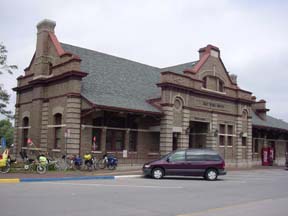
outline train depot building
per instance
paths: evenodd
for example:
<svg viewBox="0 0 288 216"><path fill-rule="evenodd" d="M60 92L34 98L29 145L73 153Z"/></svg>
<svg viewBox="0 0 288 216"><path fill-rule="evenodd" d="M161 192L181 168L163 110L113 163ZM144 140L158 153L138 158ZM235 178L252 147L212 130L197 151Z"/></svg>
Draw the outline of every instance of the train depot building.
<svg viewBox="0 0 288 216"><path fill-rule="evenodd" d="M59 42L54 31L56 23L49 20L43 20L37 26L37 40L35 53L29 65L25 70L25 74L17 78L18 83L14 90L17 94L15 117L15 128L14 141L18 151L31 148L27 143L28 139L32 140L37 149L56 155L71 154L82 155L87 152L94 152L98 157L107 152L115 155L120 159L120 163L139 164L159 157L179 148L211 148L217 150L225 159L227 167L247 167L261 164L262 154L263 149L270 147L274 164L283 165L288 145L288 123L267 115L266 100L257 101L255 96L250 92L241 88L237 83L237 76L228 73L221 58L220 49L211 45L199 49L199 60L166 68L158 68L91 50Z"/></svg>

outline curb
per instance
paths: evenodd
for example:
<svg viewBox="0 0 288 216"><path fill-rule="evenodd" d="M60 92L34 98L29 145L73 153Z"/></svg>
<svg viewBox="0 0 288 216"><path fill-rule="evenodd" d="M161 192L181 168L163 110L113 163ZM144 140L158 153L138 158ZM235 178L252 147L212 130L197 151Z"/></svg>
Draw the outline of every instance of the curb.
<svg viewBox="0 0 288 216"><path fill-rule="evenodd" d="M136 178L142 176L140 175L124 175L122 176L88 176L70 177L65 177L57 178L53 177L49 178L18 178L4 179L0 179L0 183L13 183L32 182L44 182L59 181L84 180L113 180L123 178Z"/></svg>

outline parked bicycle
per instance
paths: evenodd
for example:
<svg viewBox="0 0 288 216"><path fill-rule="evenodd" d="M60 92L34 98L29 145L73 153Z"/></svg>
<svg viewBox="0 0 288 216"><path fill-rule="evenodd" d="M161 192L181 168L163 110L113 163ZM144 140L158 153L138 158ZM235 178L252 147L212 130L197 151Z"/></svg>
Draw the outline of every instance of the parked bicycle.
<svg viewBox="0 0 288 216"><path fill-rule="evenodd" d="M116 169L117 165L118 165L118 161L117 157L113 156L115 155L110 155L104 154L102 159L99 160L97 164L100 169L103 169L107 167L108 169L112 170Z"/></svg>
<svg viewBox="0 0 288 216"><path fill-rule="evenodd" d="M29 158L25 150L21 150L20 153L20 155L22 159L24 162L24 170L31 171L37 170L36 171L37 173L42 174L46 173L47 169L48 162L47 158L43 155L39 155L37 158L37 160Z"/></svg>
<svg viewBox="0 0 288 216"><path fill-rule="evenodd" d="M2 154L0 156L0 172L3 173L7 173L9 172L11 168L11 164L15 162L16 162L16 160L12 160L10 157L10 149L8 148L6 148ZM13 146L14 145L10 146L13 147Z"/></svg>
<svg viewBox="0 0 288 216"><path fill-rule="evenodd" d="M86 167L88 171L92 171L94 169L98 169L97 162L97 161L96 157L91 154L92 153L88 153L84 155L84 161L85 167Z"/></svg>

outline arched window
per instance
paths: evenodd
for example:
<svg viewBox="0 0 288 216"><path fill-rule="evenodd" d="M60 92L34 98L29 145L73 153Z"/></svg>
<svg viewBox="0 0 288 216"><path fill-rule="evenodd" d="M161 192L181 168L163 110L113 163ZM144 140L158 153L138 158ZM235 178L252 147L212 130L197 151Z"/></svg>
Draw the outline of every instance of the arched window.
<svg viewBox="0 0 288 216"><path fill-rule="evenodd" d="M177 97L174 102L174 106L175 110L180 111L182 110L183 104L182 99L178 97Z"/></svg>
<svg viewBox="0 0 288 216"><path fill-rule="evenodd" d="M29 132L29 119L28 117L24 117L22 121L22 128L23 126L22 135L22 145L23 147L27 147L28 136Z"/></svg>
<svg viewBox="0 0 288 216"><path fill-rule="evenodd" d="M224 81L222 81L219 77L208 75L203 78L203 82L202 86L203 88L211 90L220 92L224 92L224 88L225 84Z"/></svg>
<svg viewBox="0 0 288 216"><path fill-rule="evenodd" d="M62 125L62 114L58 113L54 115L54 126L55 124L54 131L54 149L59 149L61 148L62 128L61 129Z"/></svg>

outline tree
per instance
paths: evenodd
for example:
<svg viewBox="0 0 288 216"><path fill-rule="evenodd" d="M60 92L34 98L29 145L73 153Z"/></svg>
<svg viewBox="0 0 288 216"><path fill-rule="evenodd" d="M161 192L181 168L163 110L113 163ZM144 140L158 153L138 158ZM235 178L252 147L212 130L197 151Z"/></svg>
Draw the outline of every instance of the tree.
<svg viewBox="0 0 288 216"><path fill-rule="evenodd" d="M13 143L13 133L14 129L11 123L8 119L4 120L0 120L0 140L3 137L5 137L6 141L6 145L9 146Z"/></svg>
<svg viewBox="0 0 288 216"><path fill-rule="evenodd" d="M8 52L6 48L3 44L0 43L0 75L4 73L7 73L12 74L13 72L13 70L17 69L17 66L15 65L8 65L7 62L7 54ZM3 84L0 83L0 114L1 114L9 118L12 118L11 111L6 110L7 106L7 105L9 102L10 95L7 92L3 87Z"/></svg>

